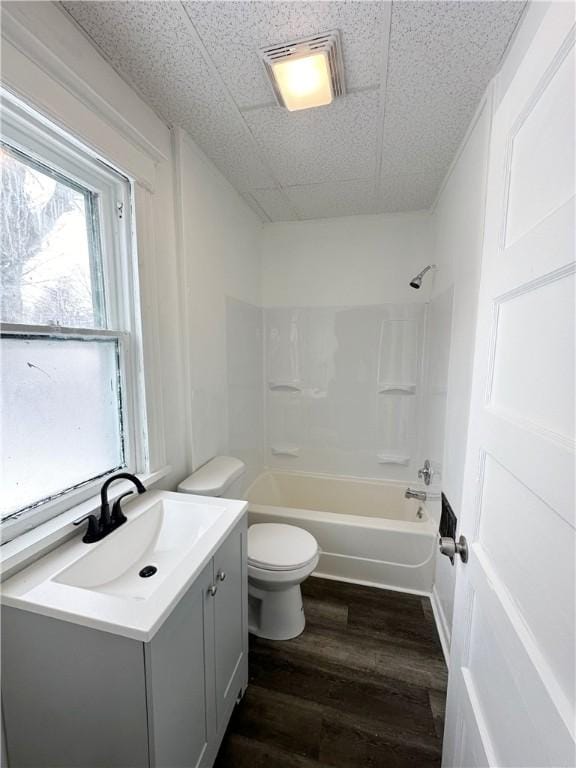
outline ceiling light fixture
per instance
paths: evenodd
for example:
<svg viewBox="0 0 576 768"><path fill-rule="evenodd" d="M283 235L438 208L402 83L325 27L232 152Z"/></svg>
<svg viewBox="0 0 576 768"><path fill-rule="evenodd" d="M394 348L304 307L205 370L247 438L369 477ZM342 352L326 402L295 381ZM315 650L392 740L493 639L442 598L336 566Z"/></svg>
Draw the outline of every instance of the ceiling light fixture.
<svg viewBox="0 0 576 768"><path fill-rule="evenodd" d="M296 111L330 104L334 98L344 94L344 74L339 31L327 33L279 45L269 46L261 50L261 56L279 104L291 111Z"/></svg>

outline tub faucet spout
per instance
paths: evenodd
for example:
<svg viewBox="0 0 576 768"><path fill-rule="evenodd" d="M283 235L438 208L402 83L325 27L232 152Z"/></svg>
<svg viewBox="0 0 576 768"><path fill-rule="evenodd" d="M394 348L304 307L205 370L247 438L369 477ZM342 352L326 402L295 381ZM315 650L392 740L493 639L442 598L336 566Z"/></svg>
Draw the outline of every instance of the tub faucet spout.
<svg viewBox="0 0 576 768"><path fill-rule="evenodd" d="M423 502L426 501L426 492L414 490L408 487L405 492L405 498L410 499L416 499Z"/></svg>

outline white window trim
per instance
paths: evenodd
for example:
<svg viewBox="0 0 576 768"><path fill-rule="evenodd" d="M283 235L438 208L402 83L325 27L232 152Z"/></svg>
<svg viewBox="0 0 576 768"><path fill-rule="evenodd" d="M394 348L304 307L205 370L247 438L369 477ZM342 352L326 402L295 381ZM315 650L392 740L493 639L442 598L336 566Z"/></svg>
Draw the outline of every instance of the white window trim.
<svg viewBox="0 0 576 768"><path fill-rule="evenodd" d="M123 411L126 417L124 471L139 472L147 476L150 472L150 460L143 358L143 344L140 313L140 291L136 266L136 239L133 227L135 190L129 179L94 156L91 151L4 90L0 89L2 100L2 133L7 142L26 155L44 164L51 164L78 184L100 193L102 205L100 219L103 264L108 323L114 330L36 326L21 324L0 324L1 332L7 335L30 334L64 338L114 338L118 340L121 358L120 368ZM3 544L90 498L101 481L100 477L88 480L80 486L2 521L0 531ZM117 206L121 206L121 217L118 216ZM78 159L79 150L83 156Z"/></svg>

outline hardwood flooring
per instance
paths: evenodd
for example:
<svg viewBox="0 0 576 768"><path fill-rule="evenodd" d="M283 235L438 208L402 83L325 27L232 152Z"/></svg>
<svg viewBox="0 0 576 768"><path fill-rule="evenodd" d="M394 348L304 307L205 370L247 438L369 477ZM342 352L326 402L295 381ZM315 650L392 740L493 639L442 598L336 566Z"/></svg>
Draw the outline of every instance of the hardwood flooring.
<svg viewBox="0 0 576 768"><path fill-rule="evenodd" d="M302 586L307 623L304 633L294 640L279 642L250 637L249 685L242 702L235 710L216 762L216 768L421 768L439 768L440 762L447 672L428 599L410 595L310 577Z"/></svg>

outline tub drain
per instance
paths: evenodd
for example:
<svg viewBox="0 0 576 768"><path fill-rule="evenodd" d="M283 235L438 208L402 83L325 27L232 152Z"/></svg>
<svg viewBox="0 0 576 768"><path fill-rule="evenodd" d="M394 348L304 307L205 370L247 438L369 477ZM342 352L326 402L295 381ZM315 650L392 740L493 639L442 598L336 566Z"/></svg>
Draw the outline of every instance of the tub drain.
<svg viewBox="0 0 576 768"><path fill-rule="evenodd" d="M147 565L140 570L139 575L139 576L143 578L147 578L153 576L157 571L158 570L156 566L151 565Z"/></svg>

